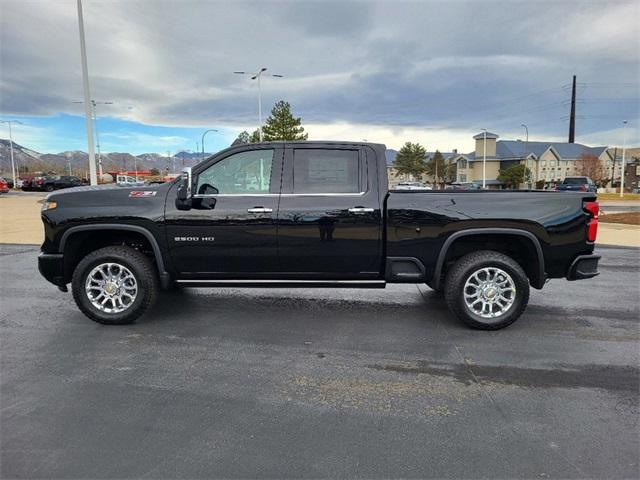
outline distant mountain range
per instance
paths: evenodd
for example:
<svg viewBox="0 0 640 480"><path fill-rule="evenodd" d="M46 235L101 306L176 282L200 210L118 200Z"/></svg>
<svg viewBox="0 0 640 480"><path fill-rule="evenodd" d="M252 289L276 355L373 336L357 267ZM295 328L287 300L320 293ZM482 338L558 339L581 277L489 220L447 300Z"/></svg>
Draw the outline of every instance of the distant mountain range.
<svg viewBox="0 0 640 480"><path fill-rule="evenodd" d="M14 160L21 173L28 172L47 172L60 174L67 173L70 165L73 174L85 177L88 173L88 153L81 151L66 151L54 154L47 153L43 154L25 147L13 141L13 148ZM160 171L173 171L174 167L177 173L183 166L193 166L202 159L202 153L181 151L169 157L154 153L146 153L135 156L125 152L119 152L101 153L103 172L109 172L125 170L145 170L156 169ZM10 143L8 139L0 139L0 175L7 176L11 171ZM204 153L205 158L211 155L211 153Z"/></svg>

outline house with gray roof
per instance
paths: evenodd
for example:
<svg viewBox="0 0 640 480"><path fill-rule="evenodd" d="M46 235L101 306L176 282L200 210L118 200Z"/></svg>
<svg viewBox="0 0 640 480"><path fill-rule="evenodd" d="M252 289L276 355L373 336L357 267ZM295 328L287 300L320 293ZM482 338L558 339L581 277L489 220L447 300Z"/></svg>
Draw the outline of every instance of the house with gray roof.
<svg viewBox="0 0 640 480"><path fill-rule="evenodd" d="M475 141L475 151L457 157L457 181L482 183L483 177L483 159L486 159L485 166L486 184L491 188L502 188L502 184L498 180L499 171L518 164L526 164L531 173L529 181L534 185L547 187L553 184L562 182L566 176L580 175L580 165L577 161L583 154L587 153L596 156L600 161L602 166L604 179L610 180L614 175L614 163L613 154L607 146L592 147L577 143L550 142L511 140L500 140L497 134L489 132L481 132L473 137ZM523 179L522 188L527 186ZM605 184L609 182L602 180Z"/></svg>

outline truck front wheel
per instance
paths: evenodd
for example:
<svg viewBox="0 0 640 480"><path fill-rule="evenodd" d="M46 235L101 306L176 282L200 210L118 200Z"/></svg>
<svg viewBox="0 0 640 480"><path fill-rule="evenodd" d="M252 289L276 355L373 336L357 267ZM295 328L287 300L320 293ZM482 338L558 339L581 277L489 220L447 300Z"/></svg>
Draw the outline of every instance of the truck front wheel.
<svg viewBox="0 0 640 480"><path fill-rule="evenodd" d="M526 274L520 265L513 259L499 252L489 250L474 252L459 259L447 273L444 293L446 302L451 311L469 327L484 330L495 330L503 328L515 322L526 308L529 298L529 282Z"/></svg>
<svg viewBox="0 0 640 480"><path fill-rule="evenodd" d="M146 311L155 301L158 290L158 281L154 266L148 257L133 248L126 246L110 246L91 252L75 268L72 279L72 289L74 300L82 312L91 319L102 324L122 325L132 323Z"/></svg>

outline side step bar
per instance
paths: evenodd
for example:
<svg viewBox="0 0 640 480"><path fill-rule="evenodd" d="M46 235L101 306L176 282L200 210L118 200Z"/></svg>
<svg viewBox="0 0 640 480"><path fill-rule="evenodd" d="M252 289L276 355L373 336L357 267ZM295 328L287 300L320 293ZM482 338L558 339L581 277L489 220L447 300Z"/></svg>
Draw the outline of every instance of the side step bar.
<svg viewBox="0 0 640 480"><path fill-rule="evenodd" d="M385 280L338 280L334 281L322 280L226 280L222 279L218 280L209 280L188 279L184 280L176 280L176 283L188 287L219 287L242 288L250 287L253 288L365 288L372 289L376 288L381 289L385 288L386 284Z"/></svg>

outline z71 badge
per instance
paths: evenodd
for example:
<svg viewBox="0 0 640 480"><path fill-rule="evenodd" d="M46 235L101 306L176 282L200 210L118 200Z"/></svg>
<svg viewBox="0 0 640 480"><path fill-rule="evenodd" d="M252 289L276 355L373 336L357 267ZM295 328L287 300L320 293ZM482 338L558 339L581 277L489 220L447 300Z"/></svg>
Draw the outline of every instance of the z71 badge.
<svg viewBox="0 0 640 480"><path fill-rule="evenodd" d="M129 193L129 197L149 197L156 196L157 192L152 190L148 190L150 191L132 191Z"/></svg>

